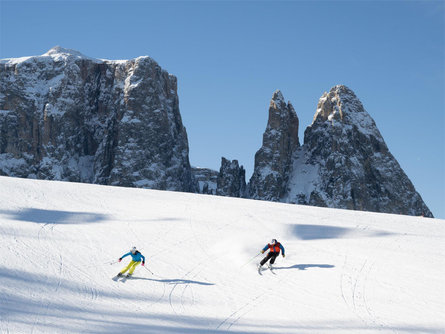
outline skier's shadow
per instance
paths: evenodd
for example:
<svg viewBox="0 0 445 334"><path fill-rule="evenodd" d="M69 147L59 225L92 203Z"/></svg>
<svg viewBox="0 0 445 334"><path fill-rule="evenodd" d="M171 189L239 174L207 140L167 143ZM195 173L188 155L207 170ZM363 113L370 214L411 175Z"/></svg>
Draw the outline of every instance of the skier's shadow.
<svg viewBox="0 0 445 334"><path fill-rule="evenodd" d="M216 285L213 283L204 282L191 280L181 279L156 279L141 277L133 277L130 279L135 280L144 280L158 282L169 284L192 284L205 285L209 286L212 285Z"/></svg>
<svg viewBox="0 0 445 334"><path fill-rule="evenodd" d="M334 265L326 264L297 264L292 266L286 267L275 267L272 269L277 270L292 269L305 270L309 268L332 268L336 267Z"/></svg>

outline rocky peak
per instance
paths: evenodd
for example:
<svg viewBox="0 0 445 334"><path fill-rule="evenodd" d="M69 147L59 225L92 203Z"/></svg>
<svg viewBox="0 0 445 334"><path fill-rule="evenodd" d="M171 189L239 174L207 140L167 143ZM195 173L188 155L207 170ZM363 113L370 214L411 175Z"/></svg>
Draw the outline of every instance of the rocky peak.
<svg viewBox="0 0 445 334"><path fill-rule="evenodd" d="M285 101L281 91L280 90L276 90L273 94L270 104L270 108L273 108L277 110L284 108L285 108Z"/></svg>
<svg viewBox="0 0 445 334"><path fill-rule="evenodd" d="M263 135L263 142L262 146L255 156L255 166L253 175L249 183L249 192L251 197L277 201L284 195L289 171L291 164L291 157L293 152L299 145L298 131L299 121L293 106L288 101L287 105L281 92L277 89L273 94L269 107L269 117L266 129Z"/></svg>
<svg viewBox="0 0 445 334"><path fill-rule="evenodd" d="M320 119L324 121L329 120L335 119L339 120L343 120L343 112L342 105L348 100L353 100L359 103L358 99L356 99L355 94L349 89L345 86L341 85L337 85L331 89L329 93L325 92L320 99L317 106L317 110L314 117L314 121Z"/></svg>
<svg viewBox="0 0 445 334"><path fill-rule="evenodd" d="M322 95L318 104L313 123L305 130L304 145L295 151L293 157L293 165L285 201L295 203L359 210L414 215L433 216L396 160L389 151L374 121L352 90L342 85L338 85Z"/></svg>
<svg viewBox="0 0 445 334"><path fill-rule="evenodd" d="M290 133L288 134L290 138L288 139L294 142L298 142L298 132L299 131L295 132L295 127L298 130L298 118L293 107L290 102L286 103L282 94L280 90L276 90L273 94L269 107L269 117L267 127L271 130L275 130L280 131L285 130Z"/></svg>
<svg viewBox="0 0 445 334"><path fill-rule="evenodd" d="M360 131L363 135L372 136L383 141L382 137L374 121L364 108L360 100L358 99L353 91L344 85L337 85L328 92L325 92L319 100L313 122L311 127L315 124L319 125L322 123L327 122L332 125L336 122L341 122L344 127L354 127L356 131Z"/></svg>
<svg viewBox="0 0 445 334"><path fill-rule="evenodd" d="M223 157L222 156L220 171L218 175L217 182L217 187L216 194L221 196L240 197L245 197L246 193L246 189L245 172L243 166L239 166L238 160L233 160L231 161Z"/></svg>

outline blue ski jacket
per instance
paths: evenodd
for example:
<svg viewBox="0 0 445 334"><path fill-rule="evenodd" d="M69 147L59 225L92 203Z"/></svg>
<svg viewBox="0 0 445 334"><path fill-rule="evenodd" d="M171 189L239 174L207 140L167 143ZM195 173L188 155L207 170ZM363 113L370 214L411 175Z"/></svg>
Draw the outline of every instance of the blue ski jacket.
<svg viewBox="0 0 445 334"><path fill-rule="evenodd" d="M270 252L279 252L281 249L282 255L285 255L285 250L281 243L276 243L278 244L270 245L272 244L267 244L263 249L263 251L270 250ZM279 250L278 248L279 246Z"/></svg>
<svg viewBox="0 0 445 334"><path fill-rule="evenodd" d="M129 252L125 254L121 257L122 259L129 255L131 256L133 261L138 262L140 262L142 258L143 263L144 261L145 263L145 257L138 251L134 254L130 252Z"/></svg>

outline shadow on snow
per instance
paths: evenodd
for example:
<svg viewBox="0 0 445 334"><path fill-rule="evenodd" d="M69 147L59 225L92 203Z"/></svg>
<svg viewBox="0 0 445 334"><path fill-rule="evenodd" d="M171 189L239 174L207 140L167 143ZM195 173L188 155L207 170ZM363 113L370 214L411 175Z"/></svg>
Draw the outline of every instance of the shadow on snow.
<svg viewBox="0 0 445 334"><path fill-rule="evenodd" d="M381 231L342 227L325 225L294 224L296 225L290 225L291 233L300 239L305 240L328 239L342 238L355 237L376 237L387 236L392 235L392 233Z"/></svg>
<svg viewBox="0 0 445 334"><path fill-rule="evenodd" d="M326 264L297 264L292 266L286 267L275 267L272 269L276 270L291 269L305 270L308 268L332 268L336 267L334 265Z"/></svg>
<svg viewBox="0 0 445 334"><path fill-rule="evenodd" d="M204 282L191 280L181 279L156 279L141 277L134 276L130 279L135 280L143 280L152 281L170 284L188 284L207 285L216 285L213 283Z"/></svg>
<svg viewBox="0 0 445 334"><path fill-rule="evenodd" d="M107 219L107 215L97 213L83 212L62 211L56 210L49 210L30 208L16 211L8 210L4 210L0 211L0 214L3 214L9 216L9 218L19 221L24 221L36 223L57 224L68 224L91 223L95 223L103 221Z"/></svg>

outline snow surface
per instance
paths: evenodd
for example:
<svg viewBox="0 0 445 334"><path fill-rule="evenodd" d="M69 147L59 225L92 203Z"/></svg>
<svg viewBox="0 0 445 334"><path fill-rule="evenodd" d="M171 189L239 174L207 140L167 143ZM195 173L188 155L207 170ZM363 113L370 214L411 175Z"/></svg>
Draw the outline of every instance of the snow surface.
<svg viewBox="0 0 445 334"><path fill-rule="evenodd" d="M0 177L0 333L9 333L290 333L444 333L445 286L445 220L320 208L206 195L60 182ZM260 256L249 262L271 238L277 238L286 247L286 258L277 259L275 274L266 270L261 277L254 267ZM137 268L133 279L118 283L110 279L129 261L114 262L135 244L147 258L147 266L155 275L142 267Z"/></svg>
<svg viewBox="0 0 445 334"><path fill-rule="evenodd" d="M289 179L288 192L283 200L283 201L288 202L297 201L298 197L303 196L306 202L309 202L310 196L313 191L316 190L321 182L321 178L319 172L320 168L320 164L313 165L307 162L309 156L304 147L300 147L295 152L293 156L293 167L290 180Z"/></svg>

